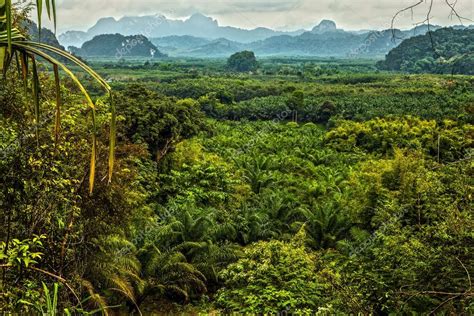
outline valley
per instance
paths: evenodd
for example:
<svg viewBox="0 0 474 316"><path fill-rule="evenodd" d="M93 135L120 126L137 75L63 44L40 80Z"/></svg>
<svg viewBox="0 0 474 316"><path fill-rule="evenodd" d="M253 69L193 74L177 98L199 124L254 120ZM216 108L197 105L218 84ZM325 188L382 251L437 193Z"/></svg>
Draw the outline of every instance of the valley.
<svg viewBox="0 0 474 316"><path fill-rule="evenodd" d="M395 6L373 1L320 3L316 11L313 2L231 2L256 14L275 28L221 26L217 19L195 12L203 7L223 17L236 18L224 2L181 1L173 4L187 18L175 19L149 13L157 1L118 1L98 3L95 15L124 17L103 18L86 30L55 34L57 14L65 16L67 27L93 19L83 14L89 0L62 2L36 0L32 5L0 0L0 165L0 314L10 315L430 315L474 315L474 293L470 279L474 274L474 58L474 30L456 10L463 2L420 2L401 11L429 20L410 29L345 30L327 18L303 30L294 27L277 28L268 18L290 13L306 21L314 15L345 16L351 25L366 26L359 14L369 13L371 25L387 25L373 18L380 12L397 17ZM434 13L451 14L451 20L435 25ZM44 18L54 27L47 29Z"/></svg>

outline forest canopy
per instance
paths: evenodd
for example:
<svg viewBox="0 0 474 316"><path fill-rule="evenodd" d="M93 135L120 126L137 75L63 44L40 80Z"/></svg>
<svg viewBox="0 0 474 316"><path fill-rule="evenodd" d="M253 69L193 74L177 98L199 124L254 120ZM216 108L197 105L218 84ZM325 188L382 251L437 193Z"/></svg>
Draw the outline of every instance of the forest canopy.
<svg viewBox="0 0 474 316"><path fill-rule="evenodd" d="M33 315L202 314L389 315L474 315L474 211L473 206L474 180L474 77L436 71L437 61L423 69L416 60L428 53L429 37L417 37L387 58L397 65L398 58L407 60L406 67L393 72L377 70L376 60L321 58L258 58L250 50L225 59L151 58L149 49L156 48L145 41L134 58L87 58L86 62L57 48L26 40L25 24L30 13L0 0L0 62L6 73L0 81L0 313ZM472 32L444 29L436 32L437 51L452 57L464 53ZM137 38L112 35L98 38L115 46ZM313 30L315 34L339 31L333 23L326 22ZM53 0L37 1L54 21ZM43 38L54 45L52 31ZM453 35L464 45L454 45ZM195 16L201 22L207 18Z"/></svg>
<svg viewBox="0 0 474 316"><path fill-rule="evenodd" d="M474 75L474 29L467 29L443 28L432 32L404 40L400 45L389 52L384 61L378 62L378 69L398 71L414 73L464 74L469 75Z"/></svg>
<svg viewBox="0 0 474 316"><path fill-rule="evenodd" d="M234 54L230 56L227 62L227 65L230 70L232 70L240 72L244 72L255 71L258 67L258 63L257 61L254 53L250 51L243 51Z"/></svg>

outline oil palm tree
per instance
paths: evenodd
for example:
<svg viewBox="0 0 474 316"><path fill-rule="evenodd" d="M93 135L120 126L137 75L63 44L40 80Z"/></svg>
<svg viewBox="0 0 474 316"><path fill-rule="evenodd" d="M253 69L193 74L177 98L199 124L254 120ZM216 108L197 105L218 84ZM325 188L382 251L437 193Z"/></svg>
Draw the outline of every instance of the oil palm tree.
<svg viewBox="0 0 474 316"><path fill-rule="evenodd" d="M35 120L36 130L40 116L40 87L37 63L37 59L40 58L52 65L55 80L56 96L55 137L57 143L59 137L61 117L61 105L59 71L61 70L73 80L84 96L90 109L93 125L91 159L89 182L89 190L92 194L94 184L96 160L96 121L95 117L96 111L95 105L87 91L73 72L54 56L58 56L80 67L104 88L108 92L111 103L112 118L110 124L109 155L108 170L110 183L114 164L115 132L115 111L112 98L111 88L100 76L84 63L74 56L60 49L39 42L29 41L26 35L21 32L14 21L15 13L11 0L0 0L0 70L5 78L10 67L16 67L23 81L26 94L29 86L29 75L31 71L31 89L35 112ZM41 25L43 9L46 8L48 18L53 22L56 29L56 7L55 0L35 0L38 14L38 27L41 31Z"/></svg>
<svg viewBox="0 0 474 316"><path fill-rule="evenodd" d="M236 240L239 244L245 245L263 239L274 237L275 233L272 229L266 210L263 210L259 208L253 208L248 206L245 202L240 209L237 216L235 223L237 233Z"/></svg>
<svg viewBox="0 0 474 316"><path fill-rule="evenodd" d="M192 255L191 262L196 268L199 271L204 275L207 281L207 287L214 285L214 288L219 282L219 277L218 279L219 272L229 264L238 260L242 255L241 247L236 244L225 242L218 243L210 240L201 243L201 247Z"/></svg>
<svg viewBox="0 0 474 316"><path fill-rule="evenodd" d="M178 297L187 303L192 295L208 292L207 291L206 282L206 278L191 262L190 264L183 253L172 249L168 250L161 250L157 247L150 244L140 250L139 256L143 264L142 276L146 281L146 285L142 293L138 298L137 303L139 305L149 296L161 297L166 295Z"/></svg>
<svg viewBox="0 0 474 316"><path fill-rule="evenodd" d="M137 251L135 245L122 236L118 235L110 235L108 236L102 236L93 240L95 246L93 258L88 266L87 273L91 285L90 290L94 290L94 286L107 288L107 290L118 293L120 297L124 297L136 307L136 298L144 289L145 283L140 277L142 268L140 262L136 256ZM100 299L93 300L100 305ZM93 294L95 298L98 294ZM105 309L105 302L103 306Z"/></svg>
<svg viewBox="0 0 474 316"><path fill-rule="evenodd" d="M292 195L285 190L281 191L272 190L274 191L266 191L256 199L256 204L259 209L266 213L273 235L283 235L292 231L291 226L295 221L303 219L304 215L302 210L295 199L290 196Z"/></svg>
<svg viewBox="0 0 474 316"><path fill-rule="evenodd" d="M261 155L255 154L249 158L239 161L235 160L237 165L244 170L244 176L245 180L249 183L254 193L259 194L261 190L269 185L274 181L270 170L273 168L273 160L269 157Z"/></svg>
<svg viewBox="0 0 474 316"><path fill-rule="evenodd" d="M337 205L327 204L329 205L320 206L313 210L304 210L305 222L307 233L311 240L310 245L316 249L325 249L334 248L337 246L337 242L342 240L347 237L351 226L350 220Z"/></svg>

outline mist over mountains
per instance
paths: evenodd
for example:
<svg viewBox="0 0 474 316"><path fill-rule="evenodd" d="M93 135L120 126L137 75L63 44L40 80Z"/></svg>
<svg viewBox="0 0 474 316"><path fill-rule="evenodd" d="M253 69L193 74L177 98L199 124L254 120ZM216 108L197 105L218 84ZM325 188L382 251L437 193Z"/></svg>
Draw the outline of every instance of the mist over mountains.
<svg viewBox="0 0 474 316"><path fill-rule="evenodd" d="M324 20L318 23L310 30L300 30L292 32L278 31L266 28L257 28L250 30L227 26L220 26L217 20L198 13L185 20L175 20L169 19L162 15L155 15L136 17L124 17L118 20L111 18L102 18L86 32L70 31L60 35L59 42L66 47L75 46L70 50L77 51L86 41L88 46L101 46L96 36L107 34L120 34L124 36L143 35L162 53L172 57L225 57L242 50L251 50L260 56L304 56L364 58L383 57L392 49L396 47L405 39L424 34L428 31L428 27L423 25L404 31L399 30L369 31L348 31L338 28L334 21ZM431 26L432 30L439 29L439 26ZM113 51L113 47L102 51Z"/></svg>
<svg viewBox="0 0 474 316"><path fill-rule="evenodd" d="M232 41L247 43L268 38L272 36L285 34L292 35L298 35L304 32L304 30L293 32L289 32L277 31L262 27L249 30L227 26L219 26L218 21L199 13L196 13L184 21L169 19L162 15L155 15L136 17L124 17L118 20L110 17L100 19L97 23L86 32L74 31L69 31L59 36L60 42L67 46L79 46L97 35L106 34L114 34L118 33L126 36L131 35L143 35L149 38L154 38L170 36L187 36L200 37L211 39L225 38Z"/></svg>

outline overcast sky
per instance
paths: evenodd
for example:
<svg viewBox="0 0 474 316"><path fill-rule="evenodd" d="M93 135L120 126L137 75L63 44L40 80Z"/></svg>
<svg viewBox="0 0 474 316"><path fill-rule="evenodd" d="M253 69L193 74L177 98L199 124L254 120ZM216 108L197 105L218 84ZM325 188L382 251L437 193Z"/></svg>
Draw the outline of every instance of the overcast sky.
<svg viewBox="0 0 474 316"><path fill-rule="evenodd" d="M280 29L310 28L323 19L333 19L341 28L350 29L380 29L389 28L392 16L399 10L420 0L252 0L218 0L212 1L198 0L57 0L59 20L58 30L62 31L74 29L79 30L85 30L92 26L99 18L111 16L117 18L125 16L162 14L170 18L183 19L194 13L199 12L217 19L220 25L229 25L244 28L253 28L261 26ZM432 13L433 23L442 25L459 24L457 19L448 19L450 10L444 0L434 0L434 8ZM413 20L410 11L400 17L395 25L399 28L411 28L415 22L423 20L429 7L426 3L415 9ZM459 13L465 17L474 19L474 0L458 0L457 7ZM470 24L474 23L468 21L464 23ZM453 2L456 0L447 0Z"/></svg>

